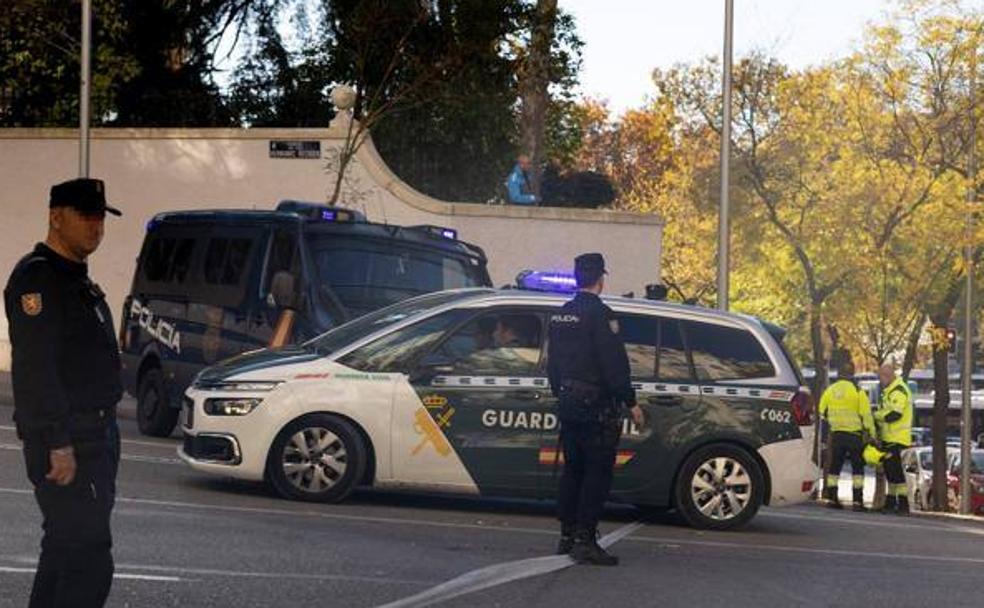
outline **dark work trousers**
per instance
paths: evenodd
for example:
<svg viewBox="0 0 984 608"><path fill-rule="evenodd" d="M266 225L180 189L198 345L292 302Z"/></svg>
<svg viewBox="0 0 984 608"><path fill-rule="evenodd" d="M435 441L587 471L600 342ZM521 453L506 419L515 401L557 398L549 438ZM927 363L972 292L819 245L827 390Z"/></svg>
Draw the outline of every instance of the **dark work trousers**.
<svg viewBox="0 0 984 608"><path fill-rule="evenodd" d="M50 468L49 451L45 444L25 440L24 450L28 476L35 488L35 496L43 517L41 551L30 599L30 608L98 608L104 605L110 591L114 570L111 552L112 542L110 519L115 500L115 482L119 461L119 433L115 421L107 427L105 438L76 445L77 472L73 482L63 487L44 479Z"/></svg>
<svg viewBox="0 0 984 608"><path fill-rule="evenodd" d="M621 430L617 420L608 423L590 422L561 422L561 440L564 457L564 465L559 485L558 515L564 528L574 528L593 532L596 528L611 488L617 448Z"/></svg>
<svg viewBox="0 0 984 608"><path fill-rule="evenodd" d="M884 461L883 465L886 479L889 484L902 485L906 483L901 461L901 453L906 447L899 444L891 443L887 443L882 446L882 450L890 454Z"/></svg>
<svg viewBox="0 0 984 608"><path fill-rule="evenodd" d="M830 474L839 476L845 462L850 461L852 469L852 475L864 475L864 463L862 455L864 447L861 435L857 433L837 431L832 433L832 457L830 467Z"/></svg>

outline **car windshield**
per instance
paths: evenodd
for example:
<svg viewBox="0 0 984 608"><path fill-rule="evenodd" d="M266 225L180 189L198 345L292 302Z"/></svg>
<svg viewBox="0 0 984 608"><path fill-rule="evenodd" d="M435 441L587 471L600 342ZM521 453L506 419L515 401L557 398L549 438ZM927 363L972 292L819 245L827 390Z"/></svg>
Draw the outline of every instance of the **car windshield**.
<svg viewBox="0 0 984 608"><path fill-rule="evenodd" d="M334 235L312 235L309 244L312 259L317 270L318 283L330 298L337 298L352 316L359 316L417 295L449 289L490 286L486 271L477 259L451 254L440 250L404 245L398 241L367 238L341 237Z"/></svg>
<svg viewBox="0 0 984 608"><path fill-rule="evenodd" d="M471 297L482 290L458 290L453 291L433 293L406 300L381 309L343 324L303 344L303 347L321 354L329 354L359 339L424 311L456 300Z"/></svg>

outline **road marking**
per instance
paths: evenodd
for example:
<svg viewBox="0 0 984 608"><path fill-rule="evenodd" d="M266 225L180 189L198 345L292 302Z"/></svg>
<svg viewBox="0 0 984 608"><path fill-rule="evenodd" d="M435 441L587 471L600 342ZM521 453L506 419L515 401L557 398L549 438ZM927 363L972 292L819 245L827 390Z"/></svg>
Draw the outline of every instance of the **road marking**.
<svg viewBox="0 0 984 608"><path fill-rule="evenodd" d="M121 459L125 461L142 462L147 463L173 465L183 465L183 462L177 458L172 458L127 454L121 454ZM22 451L22 446L16 444L0 443L0 449L14 451Z"/></svg>
<svg viewBox="0 0 984 608"><path fill-rule="evenodd" d="M574 561L569 555L553 555L501 563L471 571L415 595L385 604L379 608L420 608L461 596L512 582L561 570L574 565ZM635 522L621 527L601 538L598 543L606 548L629 535L643 526L642 522Z"/></svg>
<svg viewBox="0 0 984 608"><path fill-rule="evenodd" d="M115 567L119 570L133 570L161 574L145 574L138 572L114 573L115 578L142 580L175 581L193 581L198 579L188 579L172 575L217 576L235 578L255 578L287 580L324 581L336 581L421 586L433 584L433 581L334 574L314 574L250 571L240 571L206 568L182 567L121 563L117 563ZM24 564L32 564L30 568L0 567L0 571L34 573L37 561L32 558L0 555L0 560Z"/></svg>
<svg viewBox="0 0 984 608"><path fill-rule="evenodd" d="M141 440L121 439L122 444L128 444L161 448L172 449L176 449L179 442L175 441L171 442L166 442L160 441L160 442ZM0 425L0 430L16 432L16 426Z"/></svg>
<svg viewBox="0 0 984 608"><path fill-rule="evenodd" d="M126 573L114 573L113 578L125 580L137 580L161 582L181 582L186 580L179 577L172 576L150 575ZM0 566L0 573L14 573L35 574L35 568L21 568Z"/></svg>
<svg viewBox="0 0 984 608"><path fill-rule="evenodd" d="M629 540L640 542L660 544L734 549L748 552L756 550L798 553L804 553L814 555L834 555L866 559L872 558L933 562L954 563L984 564L984 558L948 556L933 556L910 554L831 549L827 549L761 544L748 544L728 543L717 541L698 541L642 536L635 536Z"/></svg>

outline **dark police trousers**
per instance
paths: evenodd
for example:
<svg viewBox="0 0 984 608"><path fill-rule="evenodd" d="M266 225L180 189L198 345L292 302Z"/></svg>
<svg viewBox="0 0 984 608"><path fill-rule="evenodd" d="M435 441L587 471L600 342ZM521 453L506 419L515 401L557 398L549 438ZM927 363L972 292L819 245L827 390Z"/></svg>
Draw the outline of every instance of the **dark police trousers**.
<svg viewBox="0 0 984 608"><path fill-rule="evenodd" d="M594 533L603 511L603 507L611 488L618 444L621 432L621 424L616 416L606 422L592 421L585 422L561 421L561 440L564 457L564 465L558 492L558 515L563 527Z"/></svg>
<svg viewBox="0 0 984 608"><path fill-rule="evenodd" d="M42 443L25 439L24 450L28 476L35 488L35 496L43 516L41 551L30 599L30 608L96 608L104 605L111 587L114 565L111 553L112 542L110 519L115 500L115 482L119 459L119 433L114 420L105 430L105 437L76 445L77 472L74 481L65 487L44 479L50 467L48 447Z"/></svg>

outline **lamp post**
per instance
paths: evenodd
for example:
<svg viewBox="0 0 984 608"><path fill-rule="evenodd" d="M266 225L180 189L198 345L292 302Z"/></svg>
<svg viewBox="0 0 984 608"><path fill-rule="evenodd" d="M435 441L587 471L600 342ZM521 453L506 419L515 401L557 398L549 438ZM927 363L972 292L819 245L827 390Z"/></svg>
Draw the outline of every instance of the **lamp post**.
<svg viewBox="0 0 984 608"><path fill-rule="evenodd" d="M733 0L725 0L725 21L722 90L723 94L721 146L720 151L720 204L718 238L717 299L717 307L722 310L729 310L729 249L730 245L729 222L729 177L731 126L733 19Z"/></svg>
<svg viewBox="0 0 984 608"><path fill-rule="evenodd" d="M82 0L81 64L80 85L79 114L80 137L79 160L79 177L89 177L89 149L90 87L91 67L90 63L91 51L91 0Z"/></svg>
<svg viewBox="0 0 984 608"><path fill-rule="evenodd" d="M974 275L973 242L973 211L970 206L976 201L976 98L977 44L971 46L971 54L969 64L969 122L970 130L968 160L968 174L971 180L967 190L968 207L966 214L965 272L966 272L964 323L964 344L961 389L962 398L961 409L961 447L960 494L959 511L963 514L971 514L971 438L973 422L972 415L973 325L973 279ZM975 32L974 41L978 39L979 30Z"/></svg>

